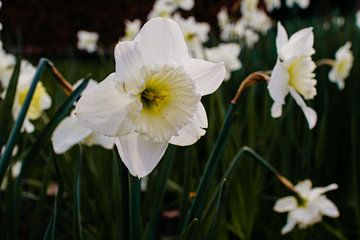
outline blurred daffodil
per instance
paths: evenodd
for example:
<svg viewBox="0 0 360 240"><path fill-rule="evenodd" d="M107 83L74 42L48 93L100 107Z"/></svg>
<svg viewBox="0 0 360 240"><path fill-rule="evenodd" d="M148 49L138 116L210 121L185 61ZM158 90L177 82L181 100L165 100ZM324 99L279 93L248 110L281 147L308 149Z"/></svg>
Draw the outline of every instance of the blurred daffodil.
<svg viewBox="0 0 360 240"><path fill-rule="evenodd" d="M266 6L267 11L271 12L272 11L275 9L279 9L281 6L281 0L266 0L264 1Z"/></svg>
<svg viewBox="0 0 360 240"><path fill-rule="evenodd" d="M11 54L6 53L4 49L3 50L3 45L1 41L0 42L0 84L2 89L7 89L10 79L14 69L15 63L15 57ZM0 92L1 94L1 90Z"/></svg>
<svg viewBox="0 0 360 240"><path fill-rule="evenodd" d="M202 96L214 92L221 84L225 75L225 68L223 63L214 63L189 57L187 47L181 30L174 20L163 18L154 18L147 22L133 41L118 43L115 49L116 72L111 74L99 84L83 94L76 106L76 115L80 122L90 129L108 136L117 137L116 145L122 160L133 176L143 177L148 175L155 167L163 155L169 143L181 146L191 145L204 135L207 127L207 118L205 110L200 100Z"/></svg>
<svg viewBox="0 0 360 240"><path fill-rule="evenodd" d="M136 35L139 31L141 26L141 20L137 19L136 19L132 21L126 20L125 21L125 36L120 40L125 41L130 41L134 39Z"/></svg>
<svg viewBox="0 0 360 240"><path fill-rule="evenodd" d="M308 122L309 128L311 129L315 126L317 119L317 115L315 111L306 105L303 99L311 99L315 97L316 93L316 83L314 71L316 66L311 57L316 52L313 48L314 37L313 35L312 28L305 28L295 33L289 38L283 26L278 22L278 29L276 41L276 45L278 56L276 64L272 72L268 87L270 95L274 102L271 111L272 117L276 118L282 116L282 107L285 103L285 99L289 92L291 95L302 110Z"/></svg>
<svg viewBox="0 0 360 240"><path fill-rule="evenodd" d="M80 50L84 50L90 53L92 53L96 51L97 49L97 42L99 38L99 34L95 32L91 32L83 30L79 30L77 34L78 40L77 44L77 48Z"/></svg>
<svg viewBox="0 0 360 240"><path fill-rule="evenodd" d="M351 48L351 43L347 42L345 45L338 49L338 50L335 55L336 58L332 68L330 72L329 73L329 78L330 80L338 85L339 89L343 89L345 85L345 79L349 76L351 69L353 65L354 58L350 48Z"/></svg>
<svg viewBox="0 0 360 240"><path fill-rule="evenodd" d="M205 49L205 53L208 60L215 62L224 62L227 72L225 77L225 81L230 79L231 73L233 71L239 70L242 66L240 61L239 59L240 49L241 51L239 44L233 43L229 43L225 44L223 43L218 46L213 48Z"/></svg>
<svg viewBox="0 0 360 240"><path fill-rule="evenodd" d="M310 2L310 0L286 0L286 5L290 8L294 6L296 3L300 8L305 9L309 6Z"/></svg>
<svg viewBox="0 0 360 240"><path fill-rule="evenodd" d="M287 221L286 225L282 228L281 233L284 234L289 233L297 225L301 228L306 228L312 225L321 221L323 215L330 217L335 218L339 216L339 212L337 208L334 203L327 198L324 194L325 192L337 189L339 187L335 184L332 184L325 187L318 187L312 188L312 182L309 180L305 180L300 182L294 187L299 196L289 196L278 199L275 204L274 209L277 212L281 213L288 212Z"/></svg>

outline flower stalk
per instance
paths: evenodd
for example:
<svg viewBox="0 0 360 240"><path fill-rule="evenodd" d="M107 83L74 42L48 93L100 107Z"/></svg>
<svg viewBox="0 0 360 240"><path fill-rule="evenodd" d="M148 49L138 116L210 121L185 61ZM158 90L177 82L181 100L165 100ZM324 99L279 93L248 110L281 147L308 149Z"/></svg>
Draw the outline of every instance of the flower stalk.
<svg viewBox="0 0 360 240"><path fill-rule="evenodd" d="M319 67L325 65L334 66L335 64L335 60L326 58L325 59L321 59L317 61L316 62L316 66Z"/></svg>

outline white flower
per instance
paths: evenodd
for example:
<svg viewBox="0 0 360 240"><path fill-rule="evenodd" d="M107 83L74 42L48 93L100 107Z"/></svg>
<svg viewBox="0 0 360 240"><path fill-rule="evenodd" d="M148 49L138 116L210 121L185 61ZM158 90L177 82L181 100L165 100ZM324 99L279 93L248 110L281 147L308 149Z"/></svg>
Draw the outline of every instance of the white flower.
<svg viewBox="0 0 360 240"><path fill-rule="evenodd" d="M246 29L244 35L246 44L249 48L253 48L253 47L259 40L259 34L254 31L250 29Z"/></svg>
<svg viewBox="0 0 360 240"><path fill-rule="evenodd" d="M258 8L259 0L245 0L241 1L241 12L243 16L251 14L257 10Z"/></svg>
<svg viewBox="0 0 360 240"><path fill-rule="evenodd" d="M176 6L171 4L169 4L165 1L163 0L159 0L161 1L156 1L153 7L148 16L148 20L149 19L156 17L171 17L171 16L174 12L176 10Z"/></svg>
<svg viewBox="0 0 360 240"><path fill-rule="evenodd" d="M227 70L225 78L225 81L230 79L231 73L233 71L239 70L241 67L241 63L239 59L238 58L241 50L239 45L235 43L228 43L226 44L222 43L218 46L213 48L205 49L205 52L207 59L213 62L224 62L226 70Z"/></svg>
<svg viewBox="0 0 360 240"><path fill-rule="evenodd" d="M130 41L134 39L136 35L139 31L141 26L141 20L137 19L136 19L132 21L126 20L125 21L125 36L120 40L125 41Z"/></svg>
<svg viewBox="0 0 360 240"><path fill-rule="evenodd" d="M38 82L32 99L24 121L23 128L28 134L34 131L34 127L30 120L34 120L38 119L43 111L50 108L52 103L51 99L42 83L43 82ZM36 71L36 68L27 61L26 60L22 60L20 69L20 73L14 102L13 109L12 114L13 112L13 118L16 119L21 109L21 108L25 101L26 96L28 92L32 81Z"/></svg>
<svg viewBox="0 0 360 240"><path fill-rule="evenodd" d="M300 8L305 9L309 6L310 2L310 0L286 0L286 5L289 7L293 7L295 3L296 4L300 7Z"/></svg>
<svg viewBox="0 0 360 240"><path fill-rule="evenodd" d="M350 49L351 47L351 42L347 42L345 45L338 49L338 50L335 55L336 57L335 62L330 72L329 73L329 77L330 81L337 83L339 89L343 89L345 84L345 79L349 76L351 68L352 68L354 59L353 55Z"/></svg>
<svg viewBox="0 0 360 240"><path fill-rule="evenodd" d="M172 5L176 8L179 8L184 10L189 11L194 7L194 0L159 0L161 1L165 1L167 4Z"/></svg>
<svg viewBox="0 0 360 240"><path fill-rule="evenodd" d="M337 184L332 184L325 187L318 187L312 188L312 184L310 180L305 180L299 183L294 187L300 196L297 198L293 196L284 197L277 200L274 207L274 210L279 213L288 212L287 221L286 225L282 228L281 233L285 234L289 232L297 225L301 228L306 228L312 225L321 221L323 215L330 217L335 218L339 216L339 212L337 208L334 203L327 198L324 194L325 192L337 189L338 188Z"/></svg>
<svg viewBox="0 0 360 240"><path fill-rule="evenodd" d="M255 30L264 34L273 26L272 21L264 11L255 9L257 10L255 10L243 16L243 21L245 21L246 25L251 28Z"/></svg>
<svg viewBox="0 0 360 240"><path fill-rule="evenodd" d="M8 85L14 69L15 63L15 57L11 54L7 54L2 47L2 43L0 40L0 84L2 88L7 89Z"/></svg>
<svg viewBox="0 0 360 240"><path fill-rule="evenodd" d="M356 25L359 29L360 27L360 11L359 9L356 13Z"/></svg>
<svg viewBox="0 0 360 240"><path fill-rule="evenodd" d="M22 162L20 161L16 161L12 166L7 169L5 176L2 183L0 187L1 190L6 190L8 183L8 179L7 175L9 174L9 170L11 169L11 175L12 179L14 179L18 177L20 173L22 165ZM14 150L12 156L14 156ZM14 149L15 151L15 148ZM17 148L16 149L17 151Z"/></svg>
<svg viewBox="0 0 360 240"><path fill-rule="evenodd" d="M118 43L115 49L116 72L111 74L103 81L82 95L76 106L76 115L81 123L90 128L105 135L117 137L116 145L122 160L133 176L143 177L148 175L155 167L163 155L169 143L181 146L191 145L204 135L207 127L207 119L205 110L200 101L201 96L214 92L221 84L225 75L225 69L223 63L213 63L198 59L189 58L186 44L180 28L173 20L164 18L154 18L147 22L142 28L134 41Z"/></svg>
<svg viewBox="0 0 360 240"><path fill-rule="evenodd" d="M219 12L218 11L217 18L218 24L221 29L225 27L226 25L230 23L230 21L227 11L228 10L224 7L223 6Z"/></svg>
<svg viewBox="0 0 360 240"><path fill-rule="evenodd" d="M310 129L315 126L317 119L317 115L315 111L306 105L303 99L311 99L315 97L316 93L316 83L314 71L316 67L310 56L316 52L313 48L314 37L313 35L312 28L306 28L299 31L294 34L288 39L286 31L279 21L276 42L278 57L277 62L272 72L270 81L268 87L270 95L274 102L271 111L272 117L276 118L282 116L282 105L285 104L285 99L289 92L296 102L301 108L305 115Z"/></svg>
<svg viewBox="0 0 360 240"><path fill-rule="evenodd" d="M54 152L58 154L62 154L69 150L70 148L79 143L82 143L88 146L99 145L106 149L112 149L116 139L114 138L105 136L90 129L82 125L72 112L68 117L64 118L56 128L53 133L51 139L54 150ZM94 80L90 80L86 88L83 92L83 94L87 91L98 84ZM80 81L75 84L74 88L82 82Z"/></svg>
<svg viewBox="0 0 360 240"><path fill-rule="evenodd" d="M92 32L81 30L77 33L78 40L77 47L80 50L86 50L87 52L92 53L96 51L97 49L97 42L99 38L99 34L95 32Z"/></svg>
<svg viewBox="0 0 360 240"><path fill-rule="evenodd" d="M271 12L272 11L275 9L279 9L281 6L281 0L266 0L264 1L266 6L267 11Z"/></svg>

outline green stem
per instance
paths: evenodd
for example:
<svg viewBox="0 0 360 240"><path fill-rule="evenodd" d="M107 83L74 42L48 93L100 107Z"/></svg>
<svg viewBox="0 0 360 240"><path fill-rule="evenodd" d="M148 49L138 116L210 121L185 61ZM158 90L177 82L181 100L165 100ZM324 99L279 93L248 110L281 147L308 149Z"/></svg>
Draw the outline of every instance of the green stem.
<svg viewBox="0 0 360 240"><path fill-rule="evenodd" d="M134 177L129 174L129 208L130 214L129 212L130 234L130 240L141 240L142 238L142 233L141 228L142 230L141 221L141 214L140 210L141 204L140 206L141 196L141 182L140 178Z"/></svg>
<svg viewBox="0 0 360 240"><path fill-rule="evenodd" d="M324 228L326 230L335 237L337 238L335 239L343 240L347 240L347 239L342 233L342 232L334 228L328 224L323 221L322 220L321 224Z"/></svg>
<svg viewBox="0 0 360 240"><path fill-rule="evenodd" d="M191 205L184 222L183 227L184 229L193 218L199 218L204 207L202 202L208 189L210 185L211 180L214 174L215 170L219 163L223 152L226 140L230 131L231 124L233 119L233 115L235 110L235 104L231 102L227 110L223 126L217 139L215 145L207 162L202 176L196 192L196 195Z"/></svg>
<svg viewBox="0 0 360 240"><path fill-rule="evenodd" d="M83 156L83 150L80 144L79 146L79 156L78 156L75 168L74 185L74 235L74 239L82 240L83 238L82 234L81 215L81 172Z"/></svg>

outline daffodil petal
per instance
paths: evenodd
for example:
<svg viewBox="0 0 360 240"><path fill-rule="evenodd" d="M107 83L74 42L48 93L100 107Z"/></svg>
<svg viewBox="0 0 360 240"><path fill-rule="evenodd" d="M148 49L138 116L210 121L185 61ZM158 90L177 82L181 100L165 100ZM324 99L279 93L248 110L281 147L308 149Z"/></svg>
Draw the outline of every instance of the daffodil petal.
<svg viewBox="0 0 360 240"><path fill-rule="evenodd" d="M107 136L119 136L128 134L133 128L133 124L135 116L141 109L141 103L137 101L128 94L122 94L115 88L114 75L112 72L107 78L97 85L84 93L76 105L76 115L78 119L83 125Z"/></svg>
<svg viewBox="0 0 360 240"><path fill-rule="evenodd" d="M144 80L140 69L142 68L143 64L142 56L139 49L138 42L134 41L128 41L124 42L119 42L116 46L114 52L115 59L116 65L116 69L114 81L118 84L117 87L120 92L125 93L137 87L142 84Z"/></svg>
<svg viewBox="0 0 360 240"><path fill-rule="evenodd" d="M289 78L289 74L285 66L278 60L272 72L268 86L269 93L271 97L274 101L276 103L279 105L283 105L285 102L285 98L289 92L289 84L288 86Z"/></svg>
<svg viewBox="0 0 360 240"><path fill-rule="evenodd" d="M195 81L196 91L201 95L207 95L212 93L216 91L224 80L226 73L225 67L223 63L214 63L203 60L189 58L184 63L185 70L190 74L191 78Z"/></svg>
<svg viewBox="0 0 360 240"><path fill-rule="evenodd" d="M64 153L68 150L73 146L79 143L84 139L91 134L92 130L84 126L77 120L75 116L71 116L64 118L56 128L53 133L51 139L53 148L55 153L60 154Z"/></svg>
<svg viewBox="0 0 360 240"><path fill-rule="evenodd" d="M296 208L298 205L296 198L292 196L287 196L289 197L284 197L277 200L274 206L274 210L279 213L286 212L290 211Z"/></svg>
<svg viewBox="0 0 360 240"><path fill-rule="evenodd" d="M309 179L305 179L307 180L301 181L297 184L296 184L295 188L298 193L302 196L308 196L309 192L310 193L312 187L312 183Z"/></svg>
<svg viewBox="0 0 360 240"><path fill-rule="evenodd" d="M279 48L278 49L278 53L281 59L283 60L287 60L300 56L310 56L315 53L315 51L313 47L314 39L313 30L310 26L310 28L307 28L300 30L292 35L286 44Z"/></svg>
<svg viewBox="0 0 360 240"><path fill-rule="evenodd" d="M292 218L296 221L303 224L305 228L305 226L313 224L317 222L321 219L321 215L318 209L314 206L308 206L305 208L297 208L293 210L289 213L291 218Z"/></svg>
<svg viewBox="0 0 360 240"><path fill-rule="evenodd" d="M99 145L106 149L111 150L113 147L115 143L116 138L112 137L105 136L99 133L93 132L85 139L84 139L83 143L89 146L95 145Z"/></svg>
<svg viewBox="0 0 360 240"><path fill-rule="evenodd" d="M148 175L156 166L164 154L168 145L168 142L156 142L139 134L133 132L125 136L119 137L116 143L117 148L121 158L124 163L132 175L140 178Z"/></svg>
<svg viewBox="0 0 360 240"><path fill-rule="evenodd" d="M171 140L170 138L170 143L174 145L181 146L186 146L191 145L198 141L206 132L203 128L207 128L208 124L206 112L204 107L202 103L200 102L199 101L197 111L195 112L193 117L191 121L182 128L177 134L177 136L172 136Z"/></svg>
<svg viewBox="0 0 360 240"><path fill-rule="evenodd" d="M181 30L177 24L171 19L165 18L156 17L148 21L142 28L134 40L139 42L140 51L143 57L144 64L151 64L156 63L160 60L166 62L173 61L181 64L184 58L188 58L188 50Z"/></svg>
<svg viewBox="0 0 360 240"><path fill-rule="evenodd" d="M340 214L338 209L335 204L331 201L325 196L318 197L320 198L316 200L316 203L318 207L322 213L323 214L329 217L335 218L339 216Z"/></svg>
<svg viewBox="0 0 360 240"><path fill-rule="evenodd" d="M309 194L309 199L314 199L318 197L326 192L330 191L335 190L339 187L338 186L337 184L331 184L325 187L316 187L311 190Z"/></svg>
<svg viewBox="0 0 360 240"><path fill-rule="evenodd" d="M301 96L292 88L290 88L290 93L293 98L294 98L295 102L299 105L303 112L305 116L308 123L309 129L311 129L315 127L317 120L317 113L311 108L307 106Z"/></svg>
<svg viewBox="0 0 360 240"><path fill-rule="evenodd" d="M277 32L276 43L276 47L277 49L281 49L281 47L285 45L288 41L288 37L287 33L285 29L281 23L282 22L278 22L277 27Z"/></svg>
<svg viewBox="0 0 360 240"><path fill-rule="evenodd" d="M284 234L282 235L289 233L296 225L296 221L294 219L290 217L290 214L288 214L287 221L286 225L281 229L281 234Z"/></svg>

